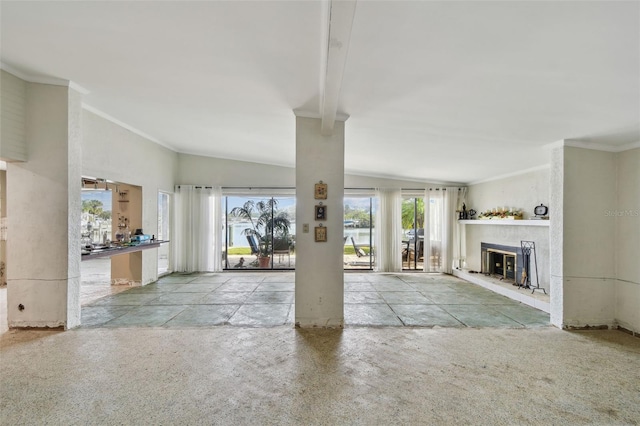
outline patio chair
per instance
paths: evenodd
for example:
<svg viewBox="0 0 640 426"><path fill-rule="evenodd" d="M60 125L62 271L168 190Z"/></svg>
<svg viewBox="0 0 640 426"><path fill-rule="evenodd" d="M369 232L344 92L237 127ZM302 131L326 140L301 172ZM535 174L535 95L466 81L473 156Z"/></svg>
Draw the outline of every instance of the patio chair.
<svg viewBox="0 0 640 426"><path fill-rule="evenodd" d="M288 258L288 266L291 267L290 253L291 255L291 248L288 240L283 238L279 238L274 240L273 249L273 255L279 255L279 263L282 263L283 257L285 254Z"/></svg>
<svg viewBox="0 0 640 426"><path fill-rule="evenodd" d="M246 237L251 249L251 255L255 255L258 256L259 252L258 244L257 243L254 236L252 235L247 235Z"/></svg>
<svg viewBox="0 0 640 426"><path fill-rule="evenodd" d="M371 249L369 254L368 254L365 252L363 248L356 243L353 237L351 237L351 239L355 252L358 257L367 257L372 255L372 251Z"/></svg>

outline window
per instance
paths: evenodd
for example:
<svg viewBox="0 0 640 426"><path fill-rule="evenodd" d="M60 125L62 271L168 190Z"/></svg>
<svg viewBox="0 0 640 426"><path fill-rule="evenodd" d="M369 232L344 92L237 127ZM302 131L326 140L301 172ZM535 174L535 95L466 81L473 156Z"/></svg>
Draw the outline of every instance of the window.
<svg viewBox="0 0 640 426"><path fill-rule="evenodd" d="M223 243L225 260L223 268L229 270L256 269L293 269L295 265L295 196L262 195L257 197L237 196L225 196L225 239Z"/></svg>
<svg viewBox="0 0 640 426"><path fill-rule="evenodd" d="M403 233L402 240L403 247L402 252L403 270L422 270L425 250L424 233L425 217L424 198L417 196L412 197L404 197L402 203L402 211L401 213Z"/></svg>
<svg viewBox="0 0 640 426"><path fill-rule="evenodd" d="M83 244L102 244L112 239L112 190L91 190L83 189L81 193L82 204L81 225L81 235Z"/></svg>
<svg viewBox="0 0 640 426"><path fill-rule="evenodd" d="M374 198L367 196L350 196L344 198L344 270L361 269L372 270L375 265L374 230L375 205Z"/></svg>

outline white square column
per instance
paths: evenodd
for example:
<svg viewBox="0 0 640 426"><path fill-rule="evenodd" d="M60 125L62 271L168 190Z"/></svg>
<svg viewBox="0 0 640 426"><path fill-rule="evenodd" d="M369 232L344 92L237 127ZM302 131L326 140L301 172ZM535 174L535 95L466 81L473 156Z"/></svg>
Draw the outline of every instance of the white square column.
<svg viewBox="0 0 640 426"><path fill-rule="evenodd" d="M615 326L616 243L616 218L606 213L617 204L616 183L616 165L614 153L563 145L553 149L550 189L551 203L550 246L551 303L551 323L560 328L595 326Z"/></svg>
<svg viewBox="0 0 640 426"><path fill-rule="evenodd" d="M296 258L295 281L295 323L297 327L342 327L344 323L344 273L343 258L344 242L343 238L344 210L343 200L344 192L344 121L336 121L332 135L326 136L321 134L321 119L296 117ZM321 181L327 185L327 199L314 199L314 186ZM316 242L314 228L321 224L326 228L327 238L326 242ZM326 208L326 220L315 221L315 206L321 202Z"/></svg>
<svg viewBox="0 0 640 426"><path fill-rule="evenodd" d="M9 163L7 169L7 276L8 327L57 327L72 328L80 325L80 275L81 157L81 95L68 87L31 83L27 85L26 123L27 161L20 163Z"/></svg>

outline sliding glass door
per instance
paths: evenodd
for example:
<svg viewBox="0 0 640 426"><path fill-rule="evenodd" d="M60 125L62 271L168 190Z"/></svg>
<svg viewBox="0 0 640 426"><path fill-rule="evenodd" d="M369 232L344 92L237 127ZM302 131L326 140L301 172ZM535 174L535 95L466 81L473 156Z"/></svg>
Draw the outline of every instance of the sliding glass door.
<svg viewBox="0 0 640 426"><path fill-rule="evenodd" d="M375 249L374 245L375 217L375 205L374 198L369 196L351 196L344 199L344 269L349 270L353 269L358 270L372 270L375 266Z"/></svg>
<svg viewBox="0 0 640 426"><path fill-rule="evenodd" d="M295 265L295 198L291 196L226 196L225 201L225 209L224 216L225 220L224 261L223 268L229 270L260 269L268 270L275 269L293 269Z"/></svg>
<svg viewBox="0 0 640 426"><path fill-rule="evenodd" d="M425 249L424 232L425 219L424 198L420 196L414 196L412 197L403 197L402 206L402 214L401 212L403 233L402 240L402 252L403 270L423 270Z"/></svg>
<svg viewBox="0 0 640 426"><path fill-rule="evenodd" d="M254 190L255 194L249 190L235 189L233 194L229 193L224 197L223 219L225 230L222 243L223 251L223 270L284 270L295 269L296 253L296 221L295 212L296 206L294 192L277 194L269 193L268 189ZM344 198L343 253L345 270L373 270L375 266L375 249L374 245L376 202L374 196L361 194L355 195L350 194Z"/></svg>

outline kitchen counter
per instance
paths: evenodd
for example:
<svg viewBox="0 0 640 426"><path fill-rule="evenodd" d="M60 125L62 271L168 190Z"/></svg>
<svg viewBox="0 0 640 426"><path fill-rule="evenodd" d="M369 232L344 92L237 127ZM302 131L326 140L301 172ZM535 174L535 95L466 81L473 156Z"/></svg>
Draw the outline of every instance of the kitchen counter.
<svg viewBox="0 0 640 426"><path fill-rule="evenodd" d="M81 255L81 261L85 261L100 258L110 257L123 254L131 253L153 248L158 248L161 244L170 242L167 240L156 240L152 242L144 242L123 246L117 246L106 248L93 250L89 253Z"/></svg>

